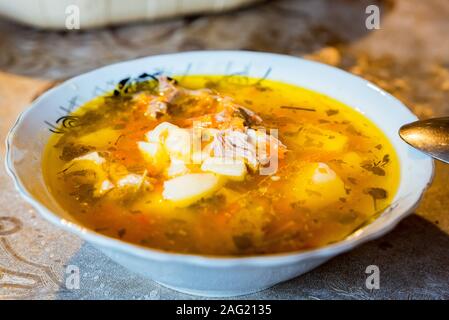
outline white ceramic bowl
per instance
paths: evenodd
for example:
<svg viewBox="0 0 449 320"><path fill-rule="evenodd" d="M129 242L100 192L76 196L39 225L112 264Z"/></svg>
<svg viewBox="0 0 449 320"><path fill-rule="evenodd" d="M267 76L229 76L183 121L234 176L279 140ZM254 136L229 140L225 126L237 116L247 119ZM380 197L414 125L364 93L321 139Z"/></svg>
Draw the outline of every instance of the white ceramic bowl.
<svg viewBox="0 0 449 320"><path fill-rule="evenodd" d="M21 114L8 136L6 166L20 194L47 219L56 225L76 234L98 248L115 261L132 270L176 290L193 294L209 296L227 296L240 295L258 291L303 274L333 257L367 241L381 236L390 230L415 208L433 175L433 161L428 157L414 150L401 140L397 133L401 125L417 119L401 102L367 81L335 68L302 59L274 54L236 51L202 51L160 55L111 65L76 77L47 92L34 102L31 107ZM372 120L388 136L399 156L401 168L401 182L393 205L372 223L357 231L344 240L318 249L303 252L238 258L226 258L170 253L146 248L101 235L78 224L55 201L44 182L41 167L42 151L51 133L48 124L52 124L69 110L98 95L113 88L118 81L129 76L137 76L144 72L150 73L162 71L166 74L227 74L242 73L252 77L267 77L314 90L332 97L354 108Z"/></svg>

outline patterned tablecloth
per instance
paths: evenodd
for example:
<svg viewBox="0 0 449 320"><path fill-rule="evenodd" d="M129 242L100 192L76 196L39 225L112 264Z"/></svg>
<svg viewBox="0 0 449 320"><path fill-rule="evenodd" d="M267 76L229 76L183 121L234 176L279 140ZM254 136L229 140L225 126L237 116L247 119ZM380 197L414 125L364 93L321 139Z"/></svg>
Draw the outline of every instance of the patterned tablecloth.
<svg viewBox="0 0 449 320"><path fill-rule="evenodd" d="M395 95L421 117L449 115L449 42L446 37L449 27L449 2L445 0L336 1L316 0L277 0L239 11L206 17L193 17L150 24L143 24L69 33L39 31L0 20L0 135L3 140L15 118L36 96L63 79L112 62L159 53L203 49L244 49L277 52L318 60L347 70L372 81ZM305 275L244 298L309 299L449 298L449 166L438 163L433 185L426 193L420 207L389 234L338 257ZM2 165L0 171L0 298L31 298L66 299L82 298L189 299L194 297L174 292L128 271L107 258L93 247L74 236L58 229L46 222L17 194ZM372 31L365 28L365 7L373 2L381 7L381 29ZM380 270L380 290L367 290L365 268L376 264ZM76 290L66 288L67 266L76 266L80 272L80 288ZM3 144L0 148L3 162L4 150Z"/></svg>

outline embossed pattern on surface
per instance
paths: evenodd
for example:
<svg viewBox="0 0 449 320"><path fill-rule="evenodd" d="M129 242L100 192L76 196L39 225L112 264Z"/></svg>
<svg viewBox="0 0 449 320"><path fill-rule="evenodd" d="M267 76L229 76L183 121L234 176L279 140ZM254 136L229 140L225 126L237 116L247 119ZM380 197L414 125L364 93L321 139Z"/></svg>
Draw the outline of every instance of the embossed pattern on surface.
<svg viewBox="0 0 449 320"><path fill-rule="evenodd" d="M251 8L221 15L174 20L151 24L140 24L76 33L42 32L0 20L0 135L3 140L20 111L37 96L63 79L106 64L152 54L197 49L246 49L285 53L309 58L343 68L373 82L396 96L421 117L449 115L449 43L446 38L449 27L449 3L444 0L409 0L373 1L277 0L264 3ZM406 219L391 233L334 259L305 275L246 298L303 299L422 299L449 299L449 166L438 163L434 182L414 215ZM196 298L172 291L132 273L112 262L90 245L44 221L17 193L3 166L0 166L1 205L0 218L0 299L23 298L68 299L81 298L187 299ZM382 12L381 30L369 31L364 28L365 7L373 2L380 4ZM367 290L365 268L373 264L380 267L380 290ZM70 290L65 286L68 264L80 267L80 290ZM0 148L3 162L4 150L3 143Z"/></svg>

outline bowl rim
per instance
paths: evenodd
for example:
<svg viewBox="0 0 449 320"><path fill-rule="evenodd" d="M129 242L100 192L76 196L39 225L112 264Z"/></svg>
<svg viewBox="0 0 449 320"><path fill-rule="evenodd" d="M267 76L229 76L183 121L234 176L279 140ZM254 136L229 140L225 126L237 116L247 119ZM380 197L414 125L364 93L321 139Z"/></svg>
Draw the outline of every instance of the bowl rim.
<svg viewBox="0 0 449 320"><path fill-rule="evenodd" d="M30 204L48 221L57 226L78 236L93 245L97 245L108 249L117 250L123 253L151 260L165 261L196 264L215 267L284 265L307 259L329 258L352 249L368 241L378 238L391 231L397 224L417 207L425 192L432 182L435 172L435 164L431 157L424 155L424 159L428 161L431 169L426 183L420 190L418 199L404 210L390 218L387 223L377 230L359 237L347 237L340 241L317 248L290 252L243 256L222 256L172 252L143 246L107 236L85 227L78 223L69 222L51 211L39 201L23 186L14 166L11 151L14 135L25 117L33 109L44 99L62 86L69 84L84 76L89 75L103 69L122 64L133 63L150 58L165 57L169 56L173 58L180 55L193 54L204 54L208 55L221 54L232 54L255 55L259 56L288 59L327 68L363 83L379 93L386 98L395 100L405 113L416 119L418 119L403 103L387 92L370 82L360 77L335 67L293 56L273 53L242 50L200 50L198 51L186 51L148 56L119 62L107 65L81 74L66 80L45 92L36 99L28 106L21 111L6 137L5 167L8 174L13 180L15 188L24 199ZM379 217L390 209L391 205L380 212ZM371 222L356 230L363 230Z"/></svg>

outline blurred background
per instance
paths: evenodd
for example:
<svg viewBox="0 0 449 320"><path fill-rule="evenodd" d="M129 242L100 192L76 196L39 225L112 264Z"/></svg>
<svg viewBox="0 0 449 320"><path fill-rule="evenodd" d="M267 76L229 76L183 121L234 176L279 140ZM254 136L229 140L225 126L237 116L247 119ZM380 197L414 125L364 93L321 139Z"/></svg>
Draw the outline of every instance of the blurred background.
<svg viewBox="0 0 449 320"><path fill-rule="evenodd" d="M449 115L449 0L170 0L4 0L0 0L0 135L3 140L18 113L44 91L65 79L110 63L156 54L191 50L230 49L274 52L312 59L346 70L373 82L398 98L421 118ZM449 298L447 280L449 276L449 166L438 163L435 180L415 214L405 220L389 235L335 259L311 273L252 297L371 298ZM31 260L38 259L40 264L54 269L57 275L70 256L79 265L92 258L94 249L50 226L34 213L34 209L20 200L1 166L0 173L2 216L15 217L26 231L8 236L16 251ZM374 261L391 276L383 291L370 295L362 290L354 277L361 265L366 266ZM32 264L21 265L9 255L3 254L0 247L0 284L2 267L17 272L32 272ZM135 279L134 286L145 292L153 285L123 272L123 276L108 281L109 291L124 294L116 285L123 279ZM73 298L74 293L61 291L55 281L47 281L43 295ZM0 287L0 296L37 296L36 286L21 291ZM371 5L377 6L380 14L379 29L367 28L370 14L366 8ZM105 289L92 284L92 292L102 298ZM106 270L117 268L103 258L101 267ZM94 298L86 292L76 294ZM100 276L92 270L92 279Z"/></svg>

